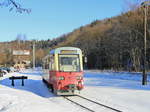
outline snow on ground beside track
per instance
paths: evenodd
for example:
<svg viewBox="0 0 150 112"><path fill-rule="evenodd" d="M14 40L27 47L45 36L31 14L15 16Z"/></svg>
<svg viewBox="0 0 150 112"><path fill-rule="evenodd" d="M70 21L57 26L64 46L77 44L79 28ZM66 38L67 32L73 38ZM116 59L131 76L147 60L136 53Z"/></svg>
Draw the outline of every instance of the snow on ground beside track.
<svg viewBox="0 0 150 112"><path fill-rule="evenodd" d="M19 73L10 73L6 75L1 79L0 84L0 112L78 112L87 112L87 111L77 106L66 100L62 97L53 95L42 82L41 77L42 72L39 70L34 71L30 70L24 70ZM126 112L149 112L150 98L150 86L149 81L147 86L142 86L141 83L141 77L140 73L136 73L132 74L127 72L111 72L89 71L85 71L84 76L84 80L85 86L84 90L81 91L80 95L96 101L98 102L123 111ZM28 78L25 82L25 86L23 88L21 85L21 80L15 80L15 86L13 87L11 86L11 82L8 78L8 77L13 76L17 76L19 75L23 75L28 76ZM101 109L96 108L97 112ZM150 82L150 77L149 80Z"/></svg>
<svg viewBox="0 0 150 112"><path fill-rule="evenodd" d="M148 85L144 86L141 85L141 75L138 73L133 75L133 73L121 72L99 72L85 71L85 84L86 86L83 92L82 93L83 96L87 96L89 98L94 99L99 102L107 105L121 110L125 112L149 112L150 100L150 82L148 82ZM131 80L130 78L131 76Z"/></svg>
<svg viewBox="0 0 150 112"><path fill-rule="evenodd" d="M150 90L150 77L148 74L148 86L144 86L140 84L142 84L142 75L141 73L137 73L136 75L136 73L122 72L95 72L85 71L85 84L91 86L102 86L122 88L132 89L149 90Z"/></svg>

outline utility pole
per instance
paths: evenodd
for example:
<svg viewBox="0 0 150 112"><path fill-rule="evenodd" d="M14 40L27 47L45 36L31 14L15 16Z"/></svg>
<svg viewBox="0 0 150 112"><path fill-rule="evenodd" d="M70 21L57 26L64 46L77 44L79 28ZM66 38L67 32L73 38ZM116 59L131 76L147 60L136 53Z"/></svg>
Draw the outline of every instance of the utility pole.
<svg viewBox="0 0 150 112"><path fill-rule="evenodd" d="M33 41L33 69L35 69L35 41Z"/></svg>
<svg viewBox="0 0 150 112"><path fill-rule="evenodd" d="M144 52L143 63L143 72L142 85L147 85L147 79L146 66L147 65L146 62L146 53L147 55L146 50L147 46L146 45L147 41L146 43L147 37L147 6L150 2L150 1L145 1L144 3L143 1L141 5L144 7L144 50L143 48Z"/></svg>

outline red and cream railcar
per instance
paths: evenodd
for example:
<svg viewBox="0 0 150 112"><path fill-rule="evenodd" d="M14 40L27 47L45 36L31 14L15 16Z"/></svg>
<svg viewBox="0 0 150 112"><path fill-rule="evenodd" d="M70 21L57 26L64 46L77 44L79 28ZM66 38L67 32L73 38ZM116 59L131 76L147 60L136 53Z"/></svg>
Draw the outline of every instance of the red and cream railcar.
<svg viewBox="0 0 150 112"><path fill-rule="evenodd" d="M80 49L79 48L71 47L60 47L62 48L57 48L53 50L51 50L49 54L43 59L43 72L44 70L43 77L43 81L47 83L54 93L58 95L73 95L78 91L82 90L83 88L83 68L82 57L82 53Z"/></svg>

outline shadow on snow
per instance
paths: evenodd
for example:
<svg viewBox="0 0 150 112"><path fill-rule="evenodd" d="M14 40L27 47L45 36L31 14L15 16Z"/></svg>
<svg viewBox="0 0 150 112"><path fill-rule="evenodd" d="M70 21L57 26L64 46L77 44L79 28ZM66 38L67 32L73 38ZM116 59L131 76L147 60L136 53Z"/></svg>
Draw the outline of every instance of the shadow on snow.
<svg viewBox="0 0 150 112"><path fill-rule="evenodd" d="M47 87L42 81L43 80L35 80L29 79L25 79L24 82L25 85L24 86L20 85L22 84L22 80L14 80L14 82L15 86L12 86L11 84L11 80L8 79L10 78L7 78L1 81L1 85L2 85L12 88L20 90L22 90L30 92L42 97L48 98L51 97L55 97L55 95L51 93Z"/></svg>

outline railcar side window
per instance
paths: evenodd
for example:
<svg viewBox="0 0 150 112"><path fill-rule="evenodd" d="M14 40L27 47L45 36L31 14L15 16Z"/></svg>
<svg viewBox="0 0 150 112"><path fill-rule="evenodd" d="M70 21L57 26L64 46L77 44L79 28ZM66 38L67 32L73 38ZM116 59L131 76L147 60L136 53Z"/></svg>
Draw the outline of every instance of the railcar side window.
<svg viewBox="0 0 150 112"><path fill-rule="evenodd" d="M50 67L49 65L50 69L51 70L55 70L55 65L54 60L54 56L51 56L50 59Z"/></svg>
<svg viewBox="0 0 150 112"><path fill-rule="evenodd" d="M60 71L74 71L75 72L76 71L80 71L79 55L59 55L59 67Z"/></svg>
<svg viewBox="0 0 150 112"><path fill-rule="evenodd" d="M51 63L51 70L55 70L54 64L54 60L52 58Z"/></svg>

